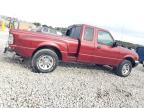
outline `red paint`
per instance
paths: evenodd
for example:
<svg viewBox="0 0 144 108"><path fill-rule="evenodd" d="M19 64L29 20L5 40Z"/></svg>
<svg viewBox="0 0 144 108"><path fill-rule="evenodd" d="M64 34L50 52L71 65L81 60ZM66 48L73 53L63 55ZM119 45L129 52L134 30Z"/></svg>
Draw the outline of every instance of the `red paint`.
<svg viewBox="0 0 144 108"><path fill-rule="evenodd" d="M49 46L57 48L61 53L62 55L62 61L66 61L71 62L71 61L80 62L91 63L100 64L104 64L108 65L117 66L121 61L127 57L129 57L136 61L138 60L138 55L133 52L127 49L120 47L114 47L105 45L101 45L97 43L97 32L100 31L106 31L106 30L95 27L92 28L94 28L93 39L92 41L85 41L83 38L85 27L91 27L93 26L84 25L80 25L81 27L80 41L77 40L79 39L76 39L64 36L60 36L49 34L45 34L36 32L32 32L19 30L11 30L10 33L12 33L14 36L14 43L13 45L9 45L16 53L24 57L32 57L33 53L39 48L45 46ZM97 46L100 46L101 48L102 49L98 49ZM78 47L79 45L79 49Z"/></svg>

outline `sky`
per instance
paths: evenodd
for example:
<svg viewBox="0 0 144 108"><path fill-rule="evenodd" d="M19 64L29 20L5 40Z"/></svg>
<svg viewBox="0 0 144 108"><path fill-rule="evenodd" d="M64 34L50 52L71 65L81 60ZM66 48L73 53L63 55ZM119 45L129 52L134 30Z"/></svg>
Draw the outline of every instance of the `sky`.
<svg viewBox="0 0 144 108"><path fill-rule="evenodd" d="M143 7L144 1L142 0L0 0L0 15L15 17L22 20L32 22L39 22L43 24L45 24L56 27L57 26L62 27L66 27L73 24L87 24L96 26L104 28L109 30L112 34L115 39L144 45L144 5Z"/></svg>

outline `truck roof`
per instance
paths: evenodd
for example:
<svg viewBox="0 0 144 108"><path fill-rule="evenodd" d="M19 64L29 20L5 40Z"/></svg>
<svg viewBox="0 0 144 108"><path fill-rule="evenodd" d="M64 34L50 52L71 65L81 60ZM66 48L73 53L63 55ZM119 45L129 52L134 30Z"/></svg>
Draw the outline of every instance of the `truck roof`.
<svg viewBox="0 0 144 108"><path fill-rule="evenodd" d="M68 27L69 28L76 26L86 26L93 27L99 30L101 30L108 31L108 30L98 27L90 25L84 24L74 24Z"/></svg>

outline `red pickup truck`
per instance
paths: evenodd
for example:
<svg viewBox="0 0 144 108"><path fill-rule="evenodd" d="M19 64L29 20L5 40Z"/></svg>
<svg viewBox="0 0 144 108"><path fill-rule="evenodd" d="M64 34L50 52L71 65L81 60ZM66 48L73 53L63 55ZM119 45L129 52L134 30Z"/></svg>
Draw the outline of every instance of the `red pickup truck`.
<svg viewBox="0 0 144 108"><path fill-rule="evenodd" d="M75 25L68 27L68 29L65 36L60 36L52 34L46 34L35 32L25 31L12 29L10 32L8 42L8 46L5 50L11 50L15 52L19 55L25 58L26 57L30 57L31 59L31 64L33 69L37 72L43 72L41 73L51 72L56 69L57 65L58 65L59 61L68 62L76 62L89 63L103 65L108 65L113 67L117 75L125 77L129 75L131 72L132 68L138 65L138 61L139 57L138 56L135 52L119 46L117 46L117 44L110 33L106 30L99 28L83 24L79 25Z"/></svg>

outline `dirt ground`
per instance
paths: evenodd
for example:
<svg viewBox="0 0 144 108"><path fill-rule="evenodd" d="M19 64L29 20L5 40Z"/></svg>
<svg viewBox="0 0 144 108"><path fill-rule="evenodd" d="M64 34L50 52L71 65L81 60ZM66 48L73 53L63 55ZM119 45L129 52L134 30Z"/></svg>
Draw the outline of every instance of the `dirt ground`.
<svg viewBox="0 0 144 108"><path fill-rule="evenodd" d="M144 108L144 69L141 64L138 67L134 68L130 76L123 78L116 75L110 69L106 67L100 67L93 65L80 64L72 63L61 63L54 72L45 74L35 73L31 71L29 64L29 59L22 63L21 64L17 58L13 58L13 54L9 53L3 55L3 51L7 40L8 34L6 33L0 33L0 108L59 108L136 108L136 107L140 108Z"/></svg>

